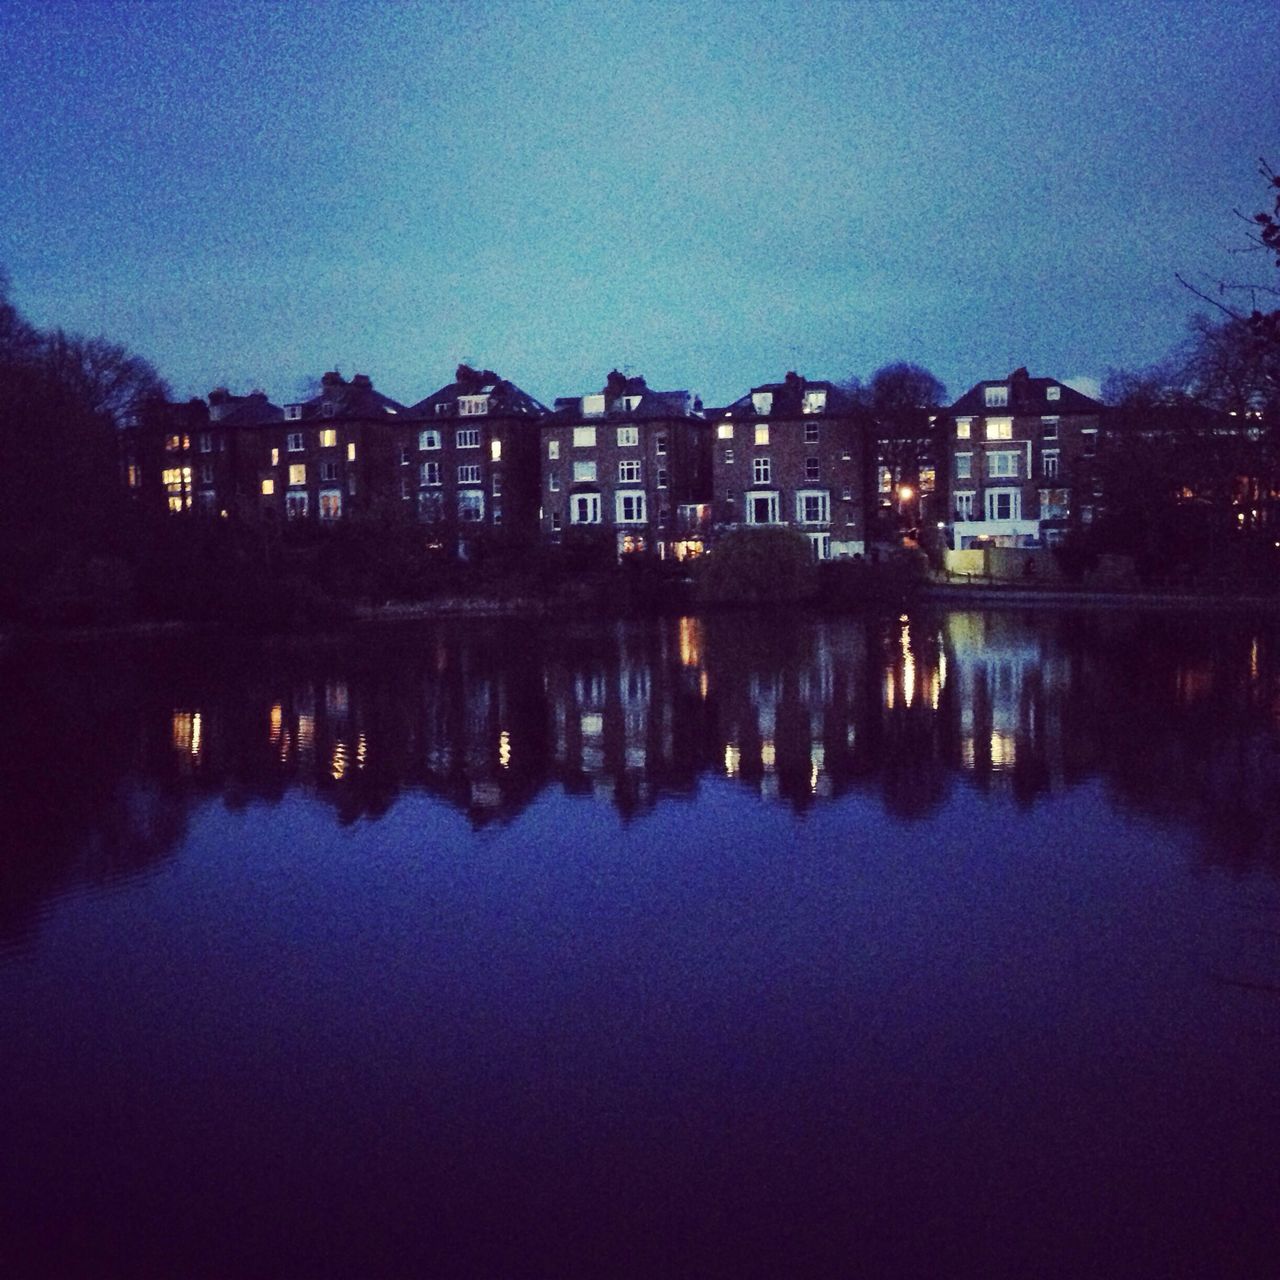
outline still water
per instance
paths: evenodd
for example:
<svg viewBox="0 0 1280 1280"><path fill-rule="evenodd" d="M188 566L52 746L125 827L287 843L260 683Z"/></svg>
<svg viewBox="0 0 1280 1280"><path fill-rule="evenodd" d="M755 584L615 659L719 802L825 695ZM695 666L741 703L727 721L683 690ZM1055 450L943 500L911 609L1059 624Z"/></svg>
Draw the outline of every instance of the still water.
<svg viewBox="0 0 1280 1280"><path fill-rule="evenodd" d="M308 649L154 647L12 655L0 667L0 1271L10 1276L1276 1276L1280 1245L1280 639L1276 623L1177 615L956 612L824 622L723 617L624 624L446 624Z"/></svg>

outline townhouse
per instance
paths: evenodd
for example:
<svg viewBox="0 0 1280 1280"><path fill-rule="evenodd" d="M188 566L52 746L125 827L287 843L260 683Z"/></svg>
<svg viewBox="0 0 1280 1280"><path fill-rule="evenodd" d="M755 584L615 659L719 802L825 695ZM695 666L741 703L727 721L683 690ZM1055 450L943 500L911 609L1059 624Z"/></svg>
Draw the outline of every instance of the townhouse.
<svg viewBox="0 0 1280 1280"><path fill-rule="evenodd" d="M1070 527L1092 523L1096 510L1096 460L1103 405L1055 379L1031 377L1025 368L1018 368L1006 379L979 382L950 407L950 542L955 549L986 545L1013 547L1052 546L1062 541Z"/></svg>
<svg viewBox="0 0 1280 1280"><path fill-rule="evenodd" d="M868 417L848 392L829 381L811 381L789 371L783 381L759 385L738 400L712 414L715 431L712 468L716 525L722 529L780 525L795 528L806 534L818 559L864 554L866 543L866 466Z"/></svg>
<svg viewBox="0 0 1280 1280"><path fill-rule="evenodd" d="M642 377L629 377L614 369L600 392L556 399L554 412L542 425L541 474L541 528L545 539L559 543L569 530L598 531L618 556L648 551L662 558L696 555L704 549L711 522L711 478L708 426L699 400L687 390L654 391Z"/></svg>

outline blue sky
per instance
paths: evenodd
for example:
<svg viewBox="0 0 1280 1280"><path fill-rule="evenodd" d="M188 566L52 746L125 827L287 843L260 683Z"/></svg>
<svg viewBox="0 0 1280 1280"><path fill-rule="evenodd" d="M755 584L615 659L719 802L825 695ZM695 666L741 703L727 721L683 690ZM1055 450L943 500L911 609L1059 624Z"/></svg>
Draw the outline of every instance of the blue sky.
<svg viewBox="0 0 1280 1280"><path fill-rule="evenodd" d="M1280 40L1272 11L1260 4L579 4L70 4L0 0L0 139L7 159L0 191L0 255L18 304L34 322L112 336L152 359L180 396L261 385L280 401L328 368L368 373L387 394L412 402L447 381L461 358L495 368L544 401L596 388L615 364L721 403L794 367L809 377L864 376L894 358L930 366L954 394L1024 363L1035 374L1084 379L1158 358L1180 339L1195 302L1173 279L1176 270L1234 277L1267 269L1229 254L1244 238L1231 210L1263 204L1258 155L1280 165Z"/></svg>

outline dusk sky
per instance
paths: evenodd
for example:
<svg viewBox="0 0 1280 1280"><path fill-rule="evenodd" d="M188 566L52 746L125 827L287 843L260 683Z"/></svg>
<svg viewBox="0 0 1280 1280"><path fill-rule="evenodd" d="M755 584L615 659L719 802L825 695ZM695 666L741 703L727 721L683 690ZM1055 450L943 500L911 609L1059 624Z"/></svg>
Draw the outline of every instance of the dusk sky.
<svg viewBox="0 0 1280 1280"><path fill-rule="evenodd" d="M448 381L460 359L494 368L543 401L596 389L615 365L721 404L790 370L837 380L900 358L930 366L956 397L974 382L1027 364L1033 374L1085 380L1166 355L1198 306L1173 275L1266 277L1266 263L1231 256L1245 235L1232 210L1264 206L1258 156L1280 165L1280 48L1274 11L1264 4L441 4L436 6L0 2L1 263L11 277L13 299L34 323L108 335L151 359L181 398L224 385L288 400L326 369L368 373L386 394L411 403Z"/></svg>

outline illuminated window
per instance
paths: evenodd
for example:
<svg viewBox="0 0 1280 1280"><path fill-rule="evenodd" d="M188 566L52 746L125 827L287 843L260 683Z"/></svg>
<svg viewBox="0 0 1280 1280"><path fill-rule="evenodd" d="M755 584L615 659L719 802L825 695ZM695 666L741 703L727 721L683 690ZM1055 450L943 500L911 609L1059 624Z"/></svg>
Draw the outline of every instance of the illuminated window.
<svg viewBox="0 0 1280 1280"><path fill-rule="evenodd" d="M618 465L618 482L623 483L639 483L641 479L641 465L638 461L621 461Z"/></svg>
<svg viewBox="0 0 1280 1280"><path fill-rule="evenodd" d="M551 460L557 460L559 457L560 445L558 440L553 439L548 441L548 458Z"/></svg>
<svg viewBox="0 0 1280 1280"><path fill-rule="evenodd" d="M501 460L502 454L502 442L498 439L492 439L490 443L490 453L491 461L497 462Z"/></svg>
<svg viewBox="0 0 1280 1280"><path fill-rule="evenodd" d="M347 457L348 461L355 461L356 457L356 444L352 442L347 445Z"/></svg>
<svg viewBox="0 0 1280 1280"><path fill-rule="evenodd" d="M141 470L138 464L134 463L129 463L127 469L127 482L129 487L134 488L140 487L141 483Z"/></svg>
<svg viewBox="0 0 1280 1280"><path fill-rule="evenodd" d="M455 440L457 448L479 448L481 442L479 429L458 429L455 436Z"/></svg>
<svg viewBox="0 0 1280 1280"><path fill-rule="evenodd" d="M754 430L754 443L758 446L769 445L769 428L768 424L758 424Z"/></svg>
<svg viewBox="0 0 1280 1280"><path fill-rule="evenodd" d="M618 523L642 523L646 520L645 509L645 494L641 491L621 491L616 494L616 519Z"/></svg>
<svg viewBox="0 0 1280 1280"><path fill-rule="evenodd" d="M766 457L753 458L753 483L760 484L766 484L771 482L771 460Z"/></svg>
<svg viewBox="0 0 1280 1280"><path fill-rule="evenodd" d="M319 445L323 448L330 448L337 447L338 442L336 429L332 428L324 428L319 431ZM320 517L324 518L322 508Z"/></svg>
<svg viewBox="0 0 1280 1280"><path fill-rule="evenodd" d="M572 442L575 448L595 447L596 442L596 427L574 427Z"/></svg>
<svg viewBox="0 0 1280 1280"><path fill-rule="evenodd" d="M308 494L304 491L287 493L286 498L286 514L288 519L298 519L306 517L308 513Z"/></svg>
<svg viewBox="0 0 1280 1280"><path fill-rule="evenodd" d="M280 451L278 447L273 447L270 452L271 466L278 466L280 458Z"/></svg>
<svg viewBox="0 0 1280 1280"><path fill-rule="evenodd" d="M442 484L440 462L430 461L420 464L420 485L438 485Z"/></svg>
<svg viewBox="0 0 1280 1280"><path fill-rule="evenodd" d="M617 429L617 447L630 447L638 445L638 428L633 426L629 427L621 427Z"/></svg>
<svg viewBox="0 0 1280 1280"><path fill-rule="evenodd" d="M301 486L306 484L306 464L291 464L288 469L288 481L290 486Z"/></svg>
<svg viewBox="0 0 1280 1280"><path fill-rule="evenodd" d="M1013 420L1009 418L987 418L985 426L985 437L989 440L1011 440L1013 433Z"/></svg>
<svg viewBox="0 0 1280 1280"><path fill-rule="evenodd" d="M891 469L885 466L878 467L878 491L882 494L886 494L891 493L893 486L893 478Z"/></svg>
<svg viewBox="0 0 1280 1280"><path fill-rule="evenodd" d="M441 448L441 432L436 429L428 429L420 432L418 439L418 448L423 451L432 450L437 450Z"/></svg>
<svg viewBox="0 0 1280 1280"><path fill-rule="evenodd" d="M971 427L972 419L968 418L958 418L956 424L956 433L957 439L971 439Z"/></svg>
<svg viewBox="0 0 1280 1280"><path fill-rule="evenodd" d="M772 404L772 392L752 392L752 400L754 412L758 415L765 416L771 412Z"/></svg>
<svg viewBox="0 0 1280 1280"><path fill-rule="evenodd" d="M724 440L732 440L734 436L734 425L730 422L718 424L717 431L717 438Z"/></svg>
<svg viewBox="0 0 1280 1280"><path fill-rule="evenodd" d="M484 496L483 491L477 489L459 490L457 504L458 520L463 523L476 523L484 520Z"/></svg>
<svg viewBox="0 0 1280 1280"><path fill-rule="evenodd" d="M984 389L984 403L987 408L1000 407L1008 406L1008 388L1006 384L997 386L989 386Z"/></svg>
<svg viewBox="0 0 1280 1280"><path fill-rule="evenodd" d="M271 478L263 478L261 482L261 493L265 496L270 496L274 494L275 490L275 481Z"/></svg>
<svg viewBox="0 0 1280 1280"><path fill-rule="evenodd" d="M457 471L457 479L459 484L479 484L481 480L481 468L479 464L459 465Z"/></svg>
<svg viewBox="0 0 1280 1280"><path fill-rule="evenodd" d="M340 490L330 489L319 492L319 517L322 521L340 519L342 512L342 495Z"/></svg>
<svg viewBox="0 0 1280 1280"><path fill-rule="evenodd" d="M593 416L603 414L606 408L606 402L604 394L593 394L582 397L581 402L583 415Z"/></svg>

